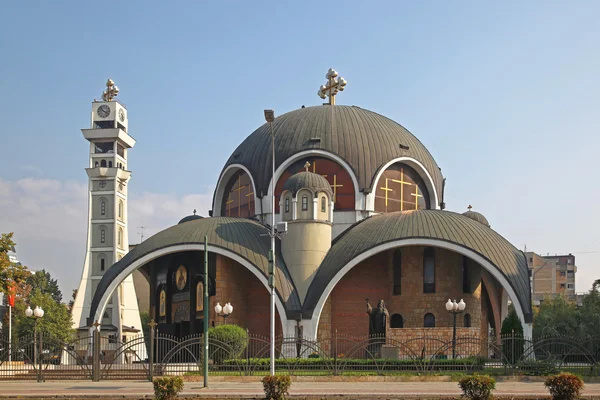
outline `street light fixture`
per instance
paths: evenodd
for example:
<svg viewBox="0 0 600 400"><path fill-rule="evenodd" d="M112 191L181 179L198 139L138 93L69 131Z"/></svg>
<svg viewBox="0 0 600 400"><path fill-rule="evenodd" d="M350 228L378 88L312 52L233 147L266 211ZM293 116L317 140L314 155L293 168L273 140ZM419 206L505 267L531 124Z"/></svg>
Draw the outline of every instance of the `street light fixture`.
<svg viewBox="0 0 600 400"><path fill-rule="evenodd" d="M231 315L233 311L233 307L230 303L226 303L225 306L221 306L219 302L218 302L216 306L214 308L216 315L224 317L225 324L226 322L226 318L230 315Z"/></svg>
<svg viewBox="0 0 600 400"><path fill-rule="evenodd" d="M44 310L40 306L36 306L36 307L33 311L29 305L25 311L26 317L30 318L34 318L34 369L38 362L38 345L37 340L38 330L37 328L38 320L44 316ZM41 380L41 360L40 358L40 364L38 367L38 382L42 381ZM39 353L41 358L42 350L42 342L40 336L39 345Z"/></svg>
<svg viewBox="0 0 600 400"><path fill-rule="evenodd" d="M453 301L449 299L445 306L446 306L447 311L453 314L453 328L452 351L452 359L455 359L456 355L456 316L464 311L466 304L462 299L457 304L456 300Z"/></svg>
<svg viewBox="0 0 600 400"><path fill-rule="evenodd" d="M275 230L275 143L274 132L272 123L274 122L275 118L274 110L266 109L268 110L264 110L264 116L266 121L269 125L271 136L272 168L271 185L272 194L271 199L271 227L269 237L270 235L271 242L269 258L269 285L271 293L270 294L270 372L271 376L275 376L275 289L275 281L274 277L275 263L275 239L276 235Z"/></svg>

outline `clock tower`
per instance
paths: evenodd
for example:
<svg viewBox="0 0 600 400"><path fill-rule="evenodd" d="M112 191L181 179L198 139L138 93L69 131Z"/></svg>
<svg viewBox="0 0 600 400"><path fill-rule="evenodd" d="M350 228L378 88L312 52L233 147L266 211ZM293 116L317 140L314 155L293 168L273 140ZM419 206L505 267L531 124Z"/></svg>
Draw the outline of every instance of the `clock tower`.
<svg viewBox="0 0 600 400"><path fill-rule="evenodd" d="M86 323L94 293L101 279L108 269L128 252L128 184L131 173L128 168L128 152L137 142L128 134L128 115L125 106L114 99L118 93L118 89L112 80L108 80L106 90L103 94L103 100L92 102L91 128L82 130L84 138L90 142L89 166L86 170L89 180L87 242L82 274L73 308L74 328L87 331ZM114 293L105 310L101 323L103 333L114 335L119 342L123 337L132 334L141 334L141 324L137 299L132 276L129 276Z"/></svg>

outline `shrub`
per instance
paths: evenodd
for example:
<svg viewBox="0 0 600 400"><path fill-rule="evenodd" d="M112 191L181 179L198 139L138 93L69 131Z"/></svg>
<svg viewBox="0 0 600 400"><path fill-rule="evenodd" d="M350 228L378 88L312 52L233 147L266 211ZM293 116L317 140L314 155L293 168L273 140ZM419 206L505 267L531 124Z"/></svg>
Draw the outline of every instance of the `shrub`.
<svg viewBox="0 0 600 400"><path fill-rule="evenodd" d="M466 376L459 381L459 386L463 392L463 396L472 400L487 400L491 398L493 389L495 391L495 380L487 375L479 375L475 374L475 375Z"/></svg>
<svg viewBox="0 0 600 400"><path fill-rule="evenodd" d="M248 344L248 335L247 331L239 326L230 324L226 324L213 327L208 330L209 342L211 345L210 356L212 357L214 364L219 365L225 359L240 357Z"/></svg>
<svg viewBox="0 0 600 400"><path fill-rule="evenodd" d="M546 379L545 384L554 400L572 400L578 398L584 385L583 380L579 377L573 374L567 373L557 374Z"/></svg>
<svg viewBox="0 0 600 400"><path fill-rule="evenodd" d="M267 376L263 377L262 381L266 400L285 400L288 394L288 390L291 385L291 381L290 376L286 375L276 375L272 376Z"/></svg>
<svg viewBox="0 0 600 400"><path fill-rule="evenodd" d="M182 378L178 376L173 377L164 377L154 378L153 382L155 398L157 400L171 400L176 398L179 393L183 390L184 384Z"/></svg>
<svg viewBox="0 0 600 400"><path fill-rule="evenodd" d="M543 360L526 360L519 363L518 364L519 369L526 375L533 376L547 376L559 373L558 361L550 358Z"/></svg>

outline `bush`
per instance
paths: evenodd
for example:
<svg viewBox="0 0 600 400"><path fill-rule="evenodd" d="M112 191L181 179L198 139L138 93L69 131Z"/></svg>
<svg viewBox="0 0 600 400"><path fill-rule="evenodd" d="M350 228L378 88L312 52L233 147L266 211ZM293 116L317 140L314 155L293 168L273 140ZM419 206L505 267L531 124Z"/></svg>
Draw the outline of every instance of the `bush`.
<svg viewBox="0 0 600 400"><path fill-rule="evenodd" d="M173 377L164 377L154 378L153 383L154 389L155 399L160 400L171 400L176 398L179 393L183 390L184 384L182 378L178 376Z"/></svg>
<svg viewBox="0 0 600 400"><path fill-rule="evenodd" d="M478 375L474 375L466 376L459 381L459 386L463 392L463 396L472 400L489 400L492 396L492 391L495 390L495 380L487 375Z"/></svg>
<svg viewBox="0 0 600 400"><path fill-rule="evenodd" d="M543 360L527 360L523 361L518 364L519 369L526 375L531 376L547 376L559 373L558 361L550 358Z"/></svg>
<svg viewBox="0 0 600 400"><path fill-rule="evenodd" d="M285 400L288 394L288 390L291 385L291 380L290 376L286 375L276 375L272 376L267 376L263 377L262 381L266 400Z"/></svg>
<svg viewBox="0 0 600 400"><path fill-rule="evenodd" d="M210 350L210 355L213 359L213 363L217 365L221 364L223 360L231 358L237 358L241 356L248 343L248 334L246 330L236 325L228 324L216 326L208 329L209 341L213 341L212 345L213 349Z"/></svg>
<svg viewBox="0 0 600 400"><path fill-rule="evenodd" d="M572 400L578 398L584 385L583 380L579 377L573 374L567 373L557 374L546 379L545 384L554 400Z"/></svg>

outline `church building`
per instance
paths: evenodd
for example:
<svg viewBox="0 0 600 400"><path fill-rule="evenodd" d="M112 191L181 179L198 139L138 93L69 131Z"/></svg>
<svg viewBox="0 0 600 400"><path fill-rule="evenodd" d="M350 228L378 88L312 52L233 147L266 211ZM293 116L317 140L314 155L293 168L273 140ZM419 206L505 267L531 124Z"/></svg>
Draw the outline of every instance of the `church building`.
<svg viewBox="0 0 600 400"><path fill-rule="evenodd" d="M225 322L214 310L214 305L230 303L235 309L226 320L257 334L269 336L270 296L268 277L272 208L277 226L287 228L275 238L276 334L292 336L300 326L305 337L312 339L327 337L335 332L357 337L370 334L366 298L374 308L383 299L389 316L387 335L401 340L436 332L442 336L451 335L454 316L445 309L449 298L467 304L457 320L459 335L485 339L492 330L498 333L510 299L529 336L531 332L532 312L527 260L524 254L494 230L483 215L470 209L463 212L447 211L444 196L446 179L436 161L419 139L396 121L360 107L335 104L336 95L347 83L332 68L318 94L329 101L324 104L290 111L257 128L233 152L225 162L216 185L210 216L191 215L144 241L105 271L94 294L87 323L100 321L114 291L136 270L148 280L151 317L158 323L157 331L182 336L203 331L203 285L209 284L211 327ZM205 235L208 241L209 278L203 276ZM272 134L274 138L275 171L272 175Z"/></svg>

